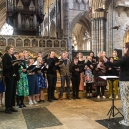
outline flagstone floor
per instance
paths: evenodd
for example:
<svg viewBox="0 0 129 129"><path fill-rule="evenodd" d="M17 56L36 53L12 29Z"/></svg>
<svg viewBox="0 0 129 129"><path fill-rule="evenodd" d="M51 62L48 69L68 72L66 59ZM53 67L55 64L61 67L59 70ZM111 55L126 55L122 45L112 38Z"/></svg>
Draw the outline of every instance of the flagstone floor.
<svg viewBox="0 0 129 129"><path fill-rule="evenodd" d="M46 101L42 103L31 106L26 103L26 107L27 106L25 109L31 109L36 108L36 110L44 108L44 107L54 115L62 124L60 125L55 126L51 126L47 125L47 127L36 128L39 129L105 129L107 128L103 126L96 122L96 120L99 120L108 119L108 118L107 114L110 108L112 103L111 100L106 101L94 101L90 99L88 99L84 98L86 99L74 100L66 100L68 99L63 100L59 100L51 102ZM23 109L18 109L18 112L10 114L5 114L4 111L4 107L0 107L0 129L28 129L28 127L24 115L22 111ZM38 115L38 110L37 112L37 116L34 116L35 113L30 114L30 118L31 117L41 122L44 124L44 119L38 117L41 117L41 115ZM115 100L115 105L119 110L121 107L121 101L119 100ZM118 114L118 115L114 117L120 117L120 114ZM45 121L52 122L48 120L50 119L46 120ZM31 119L30 122L31 124Z"/></svg>

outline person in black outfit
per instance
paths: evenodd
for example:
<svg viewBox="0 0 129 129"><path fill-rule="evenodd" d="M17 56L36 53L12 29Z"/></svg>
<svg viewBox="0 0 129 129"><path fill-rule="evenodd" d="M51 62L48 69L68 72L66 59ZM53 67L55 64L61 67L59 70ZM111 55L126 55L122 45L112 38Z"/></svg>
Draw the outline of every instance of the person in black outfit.
<svg viewBox="0 0 129 129"><path fill-rule="evenodd" d="M129 126L129 42L127 42L126 44L125 42L124 51L124 56L113 63L114 66L119 67L120 67L120 75L119 80L120 80L119 82L120 92L122 104L123 113L124 119L121 121L119 123L126 126Z"/></svg>
<svg viewBox="0 0 129 129"><path fill-rule="evenodd" d="M50 57L48 58L46 62L48 66L47 74L48 86L48 101L51 102L53 101L51 100L56 100L58 99L54 96L55 86L56 88L57 76L57 71L56 73L57 67L60 63L61 62L57 62L57 60L55 58L55 52L53 51L50 52Z"/></svg>
<svg viewBox="0 0 129 129"><path fill-rule="evenodd" d="M80 77L81 70L80 66L82 65L78 65L78 58L76 57L74 57L73 63L70 69L70 71L72 74L72 83L73 95L73 99L80 99L80 97L78 95L79 91Z"/></svg>
<svg viewBox="0 0 129 129"><path fill-rule="evenodd" d="M12 107L15 106L15 101L16 89L17 81L19 77L17 76L18 74L18 62L14 62L13 64L13 60L16 60L16 58L12 55L14 50L13 46L9 45L11 46L7 46L6 48L6 52L3 57L2 61L3 65L3 74L5 78L6 87L5 96L5 104L6 110L5 108L5 113L8 113L9 114L13 112L17 112L17 110Z"/></svg>

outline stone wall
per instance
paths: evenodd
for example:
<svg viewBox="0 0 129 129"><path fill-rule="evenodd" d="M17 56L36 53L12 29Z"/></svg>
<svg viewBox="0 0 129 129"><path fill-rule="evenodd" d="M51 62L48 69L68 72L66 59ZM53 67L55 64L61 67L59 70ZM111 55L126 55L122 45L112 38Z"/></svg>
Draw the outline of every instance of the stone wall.
<svg viewBox="0 0 129 129"><path fill-rule="evenodd" d="M113 27L117 27L116 26L118 27L118 31L117 29L113 29L113 41L112 38L112 28L111 30L112 26L112 10L110 6L107 16L107 26L106 31L107 29L106 34L107 34L106 41L106 49L108 56L111 56L112 55L112 51L117 48L118 49L122 49L122 48L124 44L124 38L126 31L125 33L126 28L129 24L129 18L127 14L124 10L125 9L116 8L114 9L113 14Z"/></svg>

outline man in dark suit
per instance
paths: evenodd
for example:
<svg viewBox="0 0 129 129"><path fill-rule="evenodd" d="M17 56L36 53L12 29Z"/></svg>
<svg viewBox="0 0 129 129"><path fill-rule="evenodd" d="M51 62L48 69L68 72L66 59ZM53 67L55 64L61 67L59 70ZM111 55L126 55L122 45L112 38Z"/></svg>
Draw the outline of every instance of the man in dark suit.
<svg viewBox="0 0 129 129"><path fill-rule="evenodd" d="M16 89L17 81L19 77L18 76L18 62L14 62L13 64L13 60L17 60L16 59L13 55L14 50L13 46L9 45L11 46L7 46L6 48L6 52L3 57L2 59L3 67L3 75L5 78L6 89L5 94L5 104L6 110L5 108L5 113L11 114L13 112L17 112L17 110L12 107L15 106L15 101Z"/></svg>
<svg viewBox="0 0 129 129"><path fill-rule="evenodd" d="M59 62L57 62L57 59L55 57L55 52L53 51L50 52L50 57L48 58L46 62L48 66L47 74L48 84L48 101L51 102L53 101L51 100L57 100L59 99L55 98L54 93L56 85L57 79L57 73L56 72L58 64L59 66Z"/></svg>

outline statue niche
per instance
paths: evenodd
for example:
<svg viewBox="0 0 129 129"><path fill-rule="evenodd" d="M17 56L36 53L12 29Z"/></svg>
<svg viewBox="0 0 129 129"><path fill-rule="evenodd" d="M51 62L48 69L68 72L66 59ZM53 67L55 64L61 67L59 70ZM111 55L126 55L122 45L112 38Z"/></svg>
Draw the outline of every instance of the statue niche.
<svg viewBox="0 0 129 129"><path fill-rule="evenodd" d="M38 47L38 41L35 39L33 39L32 42L32 47Z"/></svg>
<svg viewBox="0 0 129 129"><path fill-rule="evenodd" d="M45 47L45 41L44 40L40 40L39 43L39 47Z"/></svg>
<svg viewBox="0 0 129 129"><path fill-rule="evenodd" d="M61 41L61 47L66 47L66 42L65 41Z"/></svg>
<svg viewBox="0 0 129 129"><path fill-rule="evenodd" d="M4 38L0 38L0 46L6 46L6 39Z"/></svg>
<svg viewBox="0 0 129 129"><path fill-rule="evenodd" d="M59 47L59 42L60 41L56 40L54 42L54 47Z"/></svg>
<svg viewBox="0 0 129 129"><path fill-rule="evenodd" d="M53 41L49 40L47 42L47 47L52 47L52 42Z"/></svg>
<svg viewBox="0 0 129 129"><path fill-rule="evenodd" d="M17 39L16 40L16 46L18 47L23 46L23 43L21 39L19 38Z"/></svg>
<svg viewBox="0 0 129 129"><path fill-rule="evenodd" d="M9 38L8 41L8 45L10 45L15 46L15 42L13 38Z"/></svg>
<svg viewBox="0 0 129 129"><path fill-rule="evenodd" d="M29 47L30 45L30 40L29 39L25 39L24 41L24 45L25 47Z"/></svg>

